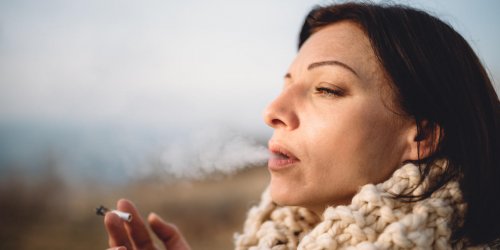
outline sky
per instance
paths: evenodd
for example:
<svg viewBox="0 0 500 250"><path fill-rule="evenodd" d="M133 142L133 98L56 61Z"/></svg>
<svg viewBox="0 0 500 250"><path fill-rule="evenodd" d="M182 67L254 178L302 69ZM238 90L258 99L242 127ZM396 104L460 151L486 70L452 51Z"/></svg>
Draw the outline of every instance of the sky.
<svg viewBox="0 0 500 250"><path fill-rule="evenodd" d="M89 140L70 141L73 153L83 159L90 148L102 150L98 145L106 145L102 155L109 155L109 148L127 155L131 151L139 151L153 143L137 138L147 136L161 140L210 129L229 128L239 133L263 137L269 136L272 130L263 123L261 116L263 109L280 91L284 73L296 54L297 36L304 17L313 5L333 1L275 0L236 1L222 0L204 1L196 0L177 1L89 0L84 1L52 0L0 0L0 125L9 124L16 127L45 126L53 130L40 130L43 135L31 136L30 140L49 141L53 138L82 137ZM469 41L494 78L497 91L500 77L500 31L498 33L500 1L492 0L471 1L435 0L393 1L425 9L451 24ZM55 133L62 127L78 127L77 132ZM21 152L26 145L36 148L32 142L16 146ZM11 133L10 142L21 141ZM6 137L8 132L0 129L0 136ZM4 142L3 148L13 148ZM129 144L126 150L118 147Z"/></svg>
<svg viewBox="0 0 500 250"><path fill-rule="evenodd" d="M161 127L198 127L202 125L234 123L239 127L261 126L260 112L280 87L282 75L295 52L295 37L302 18L310 5L283 1L269 4L265 1L255 1L243 4L232 1L185 1L174 3L167 1L121 1L13 1L9 3L2 2L1 10L0 117L7 119L35 119L84 123L108 122Z"/></svg>

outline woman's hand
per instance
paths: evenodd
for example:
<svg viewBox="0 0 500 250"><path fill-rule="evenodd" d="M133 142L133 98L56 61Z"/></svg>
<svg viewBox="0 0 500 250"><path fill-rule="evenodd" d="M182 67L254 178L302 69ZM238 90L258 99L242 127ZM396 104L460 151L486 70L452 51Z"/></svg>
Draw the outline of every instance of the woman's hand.
<svg viewBox="0 0 500 250"><path fill-rule="evenodd" d="M117 210L123 211L132 214L133 218L131 222L126 222L121 219L114 213L106 213L104 220L104 222L109 238L109 249L124 250L154 250L161 249L155 246L143 220L132 202L121 198L117 203ZM158 215L152 213L148 216L147 220L153 232L163 243L167 250L189 250L190 248L183 236L174 224L167 223L161 219Z"/></svg>

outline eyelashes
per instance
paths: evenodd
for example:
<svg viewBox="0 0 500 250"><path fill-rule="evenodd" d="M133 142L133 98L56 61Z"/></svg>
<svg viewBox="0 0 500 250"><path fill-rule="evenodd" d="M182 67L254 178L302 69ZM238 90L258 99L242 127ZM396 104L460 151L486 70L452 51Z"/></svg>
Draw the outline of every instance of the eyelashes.
<svg viewBox="0 0 500 250"><path fill-rule="evenodd" d="M330 88L324 87L316 87L315 89L317 94L327 97L339 97L344 95L344 91L342 90Z"/></svg>

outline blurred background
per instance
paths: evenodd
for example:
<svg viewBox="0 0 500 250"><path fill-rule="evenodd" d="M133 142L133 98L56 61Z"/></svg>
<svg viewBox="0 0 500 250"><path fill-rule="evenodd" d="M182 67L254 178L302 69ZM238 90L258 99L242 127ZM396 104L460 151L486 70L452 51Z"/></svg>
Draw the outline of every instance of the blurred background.
<svg viewBox="0 0 500 250"><path fill-rule="evenodd" d="M256 203L268 180L265 164L265 145L272 131L262 123L261 113L267 103L279 93L283 76L296 51L298 31L306 14L314 5L332 2L295 0L281 1L228 1L95 0L77 1L51 0L0 0L0 249L106 249L107 237L100 218L95 215L94 208L102 204L113 208L117 199L125 197L134 201L144 216L153 211L179 226L195 249L231 249L233 233L241 230L247 208ZM464 0L423 0L419 1L391 1L425 9L451 24L469 41L484 63L493 79L498 93L500 72L500 35L498 31L500 2L495 0L468 1Z"/></svg>

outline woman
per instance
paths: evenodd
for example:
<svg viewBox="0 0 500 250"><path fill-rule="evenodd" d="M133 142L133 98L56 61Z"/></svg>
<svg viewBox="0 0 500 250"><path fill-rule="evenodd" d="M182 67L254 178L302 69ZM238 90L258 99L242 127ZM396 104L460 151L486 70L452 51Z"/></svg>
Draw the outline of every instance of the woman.
<svg viewBox="0 0 500 250"><path fill-rule="evenodd" d="M269 143L271 183L260 204L250 210L242 234L236 235L236 249L331 249L352 247L356 249L441 249L496 246L500 235L500 204L498 194L500 190L499 145L499 100L485 71L475 54L463 38L448 25L424 12L403 6L385 6L361 3L347 3L313 9L307 17L300 33L299 51L285 76L283 91L265 111L264 119L275 131ZM104 218L112 247L123 245L130 249L155 249L142 221L136 220L126 226L112 213ZM147 217L152 229L168 249L189 249L188 245L178 230L154 214ZM130 202L120 199L117 207L139 218L136 210Z"/></svg>

